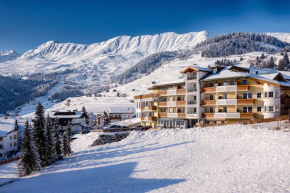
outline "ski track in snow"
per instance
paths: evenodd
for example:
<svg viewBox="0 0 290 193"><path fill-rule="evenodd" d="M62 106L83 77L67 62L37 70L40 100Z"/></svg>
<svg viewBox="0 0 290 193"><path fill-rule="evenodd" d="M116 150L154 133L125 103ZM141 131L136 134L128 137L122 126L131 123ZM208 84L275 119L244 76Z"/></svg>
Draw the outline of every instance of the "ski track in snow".
<svg viewBox="0 0 290 193"><path fill-rule="evenodd" d="M1 193L11 192L15 193L58 192L157 192L258 192L290 192L290 172L288 168L290 164L289 157L290 133L270 130L265 128L274 127L276 123L247 125L240 125L187 129L179 129L139 132L132 132L129 137L119 142L95 147L88 147L99 134L93 133L79 136L72 144L74 151L74 155L45 168L33 175L0 188Z"/></svg>

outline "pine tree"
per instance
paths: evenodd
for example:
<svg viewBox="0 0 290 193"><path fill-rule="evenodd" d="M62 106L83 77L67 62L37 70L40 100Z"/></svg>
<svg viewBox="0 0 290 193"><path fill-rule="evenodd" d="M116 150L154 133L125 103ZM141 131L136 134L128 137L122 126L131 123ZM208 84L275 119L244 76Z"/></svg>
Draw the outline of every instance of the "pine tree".
<svg viewBox="0 0 290 193"><path fill-rule="evenodd" d="M45 132L45 125L44 110L42 105L39 101L38 104L36 108L34 123L33 132L33 137L38 153L41 163L42 166L45 166L46 164L47 148L47 144Z"/></svg>
<svg viewBox="0 0 290 193"><path fill-rule="evenodd" d="M284 62L285 60L286 65L289 65L290 63L289 58L287 52L285 52L283 58Z"/></svg>
<svg viewBox="0 0 290 193"><path fill-rule="evenodd" d="M71 140L72 129L71 128L71 121L68 121L67 129L68 139Z"/></svg>
<svg viewBox="0 0 290 193"><path fill-rule="evenodd" d="M62 136L62 152L64 157L66 157L68 154L68 149L67 144L68 146L67 140L68 142L68 136L67 131L65 131Z"/></svg>
<svg viewBox="0 0 290 193"><path fill-rule="evenodd" d="M280 59L278 65L278 70L280 70L281 71L286 69L287 65L284 59Z"/></svg>
<svg viewBox="0 0 290 193"><path fill-rule="evenodd" d="M82 110L85 114L86 112L86 107L84 106L82 106Z"/></svg>
<svg viewBox="0 0 290 193"><path fill-rule="evenodd" d="M274 59L272 55L270 59L270 60L267 65L268 68L273 69L275 66Z"/></svg>
<svg viewBox="0 0 290 193"><path fill-rule="evenodd" d="M55 146L54 133L53 126L50 119L49 114L46 119L45 129L46 131L47 145L47 153L46 158L47 156L46 163L48 165L50 165L54 163L56 159L56 151Z"/></svg>
<svg viewBox="0 0 290 193"><path fill-rule="evenodd" d="M62 154L61 143L59 135L59 130L58 126L59 122L58 118L55 118L54 123L54 138L55 142L54 146L55 144L56 158L57 160L61 160L62 158Z"/></svg>
<svg viewBox="0 0 290 193"><path fill-rule="evenodd" d="M265 56L263 52L260 58L263 59L265 58Z"/></svg>
<svg viewBox="0 0 290 193"><path fill-rule="evenodd" d="M39 156L36 148L34 142L31 132L31 129L27 119L26 121L25 126L25 127L23 131L23 135L22 150L23 155L21 159L18 164L18 169L20 177L30 175L32 172L40 170L41 167L40 162Z"/></svg>

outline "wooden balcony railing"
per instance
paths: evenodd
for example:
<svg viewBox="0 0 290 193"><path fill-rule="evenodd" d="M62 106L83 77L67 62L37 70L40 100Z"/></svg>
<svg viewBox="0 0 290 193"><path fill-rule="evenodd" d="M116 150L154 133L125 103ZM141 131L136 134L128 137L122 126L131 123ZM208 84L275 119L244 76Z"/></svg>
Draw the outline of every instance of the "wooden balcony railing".
<svg viewBox="0 0 290 193"><path fill-rule="evenodd" d="M181 95L186 93L186 90L184 89L177 89L176 92L177 95Z"/></svg>
<svg viewBox="0 0 290 193"><path fill-rule="evenodd" d="M176 105L179 106L186 106L186 101L176 101Z"/></svg>
<svg viewBox="0 0 290 193"><path fill-rule="evenodd" d="M254 117L254 113L240 113L240 118L242 118L253 119Z"/></svg>
<svg viewBox="0 0 290 193"><path fill-rule="evenodd" d="M166 95L167 95L167 91L165 90L161 90L163 91L158 91L159 95L163 96Z"/></svg>
<svg viewBox="0 0 290 193"><path fill-rule="evenodd" d="M167 106L167 102L158 102L158 105L161 107L166 107Z"/></svg>
<svg viewBox="0 0 290 193"><path fill-rule="evenodd" d="M141 109L143 111L150 111L155 110L158 108L155 106L142 106Z"/></svg>
<svg viewBox="0 0 290 193"><path fill-rule="evenodd" d="M202 91L203 92L207 93L208 92L215 92L216 91L216 87L205 87L207 88L203 88Z"/></svg>
<svg viewBox="0 0 290 193"><path fill-rule="evenodd" d="M147 98L152 98L159 97L159 95L158 94L150 93L152 94L140 95L134 96L134 99L138 99Z"/></svg>
<svg viewBox="0 0 290 193"><path fill-rule="evenodd" d="M248 91L249 89L249 85L237 85L237 90L240 91Z"/></svg>
<svg viewBox="0 0 290 193"><path fill-rule="evenodd" d="M186 118L186 114L184 113L178 113L178 118Z"/></svg>
<svg viewBox="0 0 290 193"><path fill-rule="evenodd" d="M240 105L251 105L255 104L255 99L237 99L237 104Z"/></svg>
<svg viewBox="0 0 290 193"><path fill-rule="evenodd" d="M204 113L201 115L205 118L214 118L214 113Z"/></svg>
<svg viewBox="0 0 290 193"><path fill-rule="evenodd" d="M167 113L165 112L160 112L159 115L161 117L167 117Z"/></svg>
<svg viewBox="0 0 290 193"><path fill-rule="evenodd" d="M202 105L208 106L209 104L209 106L216 105L216 100L203 100L202 103Z"/></svg>

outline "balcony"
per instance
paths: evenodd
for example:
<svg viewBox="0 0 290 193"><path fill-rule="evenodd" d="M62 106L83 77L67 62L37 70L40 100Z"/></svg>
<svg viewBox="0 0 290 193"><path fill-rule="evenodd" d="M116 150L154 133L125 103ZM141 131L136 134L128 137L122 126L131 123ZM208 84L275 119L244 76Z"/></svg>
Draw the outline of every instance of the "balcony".
<svg viewBox="0 0 290 193"><path fill-rule="evenodd" d="M156 119L157 118L152 116L146 117L148 116L141 116L141 121L155 121Z"/></svg>
<svg viewBox="0 0 290 193"><path fill-rule="evenodd" d="M178 118L186 118L186 114L184 113L178 113Z"/></svg>
<svg viewBox="0 0 290 193"><path fill-rule="evenodd" d="M167 113L165 112L160 112L159 115L161 117L167 117Z"/></svg>
<svg viewBox="0 0 290 193"><path fill-rule="evenodd" d="M216 92L230 92L237 91L237 86L235 85L228 85L224 86L217 86L216 88Z"/></svg>
<svg viewBox="0 0 290 193"><path fill-rule="evenodd" d="M191 105L196 105L197 103L197 101L188 101L188 103L186 104Z"/></svg>
<svg viewBox="0 0 290 193"><path fill-rule="evenodd" d="M254 113L240 113L240 118L253 119L254 119Z"/></svg>
<svg viewBox="0 0 290 193"><path fill-rule="evenodd" d="M198 114L194 113L195 114L187 113L187 118L192 118L190 119L198 118Z"/></svg>
<svg viewBox="0 0 290 193"><path fill-rule="evenodd" d="M216 92L216 87L207 87L205 88L204 89L203 87L202 92L209 93Z"/></svg>
<svg viewBox="0 0 290 193"><path fill-rule="evenodd" d="M186 92L186 90L184 89L177 89L176 92L177 95L184 95Z"/></svg>
<svg viewBox="0 0 290 193"><path fill-rule="evenodd" d="M237 104L240 105L254 105L255 103L255 99L237 99Z"/></svg>
<svg viewBox="0 0 290 193"><path fill-rule="evenodd" d="M134 96L134 99L143 99L156 98L160 96L157 94L152 93L150 94L142 95Z"/></svg>
<svg viewBox="0 0 290 193"><path fill-rule="evenodd" d="M167 90L167 95L176 95L176 90Z"/></svg>
<svg viewBox="0 0 290 193"><path fill-rule="evenodd" d="M167 107L167 102L158 102L159 107Z"/></svg>
<svg viewBox="0 0 290 193"><path fill-rule="evenodd" d="M145 106L141 107L141 110L144 111L153 111L157 110L157 107L155 106Z"/></svg>
<svg viewBox="0 0 290 193"><path fill-rule="evenodd" d="M224 112L221 112L217 113L203 113L203 117L207 118L222 119L239 119L240 117L240 113L232 113Z"/></svg>
<svg viewBox="0 0 290 193"><path fill-rule="evenodd" d="M237 85L237 90L240 91L248 91L249 89L249 85Z"/></svg>
<svg viewBox="0 0 290 193"><path fill-rule="evenodd" d="M178 106L186 106L186 101L177 101L176 104Z"/></svg>
<svg viewBox="0 0 290 193"><path fill-rule="evenodd" d="M203 100L202 103L202 105L207 106L212 106L216 105L216 100Z"/></svg>
<svg viewBox="0 0 290 193"><path fill-rule="evenodd" d="M237 103L237 99L219 99L216 101L216 105L236 105Z"/></svg>
<svg viewBox="0 0 290 193"><path fill-rule="evenodd" d="M167 90L160 90L162 91L158 91L158 94L161 96L167 96Z"/></svg>

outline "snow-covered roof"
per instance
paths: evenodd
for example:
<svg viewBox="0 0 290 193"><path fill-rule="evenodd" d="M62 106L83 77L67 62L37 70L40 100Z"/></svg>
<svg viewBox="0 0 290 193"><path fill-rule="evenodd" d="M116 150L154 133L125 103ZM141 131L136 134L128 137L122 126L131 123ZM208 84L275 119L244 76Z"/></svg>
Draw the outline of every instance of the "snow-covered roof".
<svg viewBox="0 0 290 193"><path fill-rule="evenodd" d="M124 114L129 114L129 112L133 114L135 113L135 111L134 107L110 107L109 109L109 113Z"/></svg>
<svg viewBox="0 0 290 193"><path fill-rule="evenodd" d="M185 79L181 79L177 81L176 80L174 81L165 81L157 83L148 88L148 90L149 90L153 89L157 87L164 86L174 85L183 84L185 83Z"/></svg>
<svg viewBox="0 0 290 193"><path fill-rule="evenodd" d="M0 121L0 137L4 137L8 135L7 134L13 131L14 129L15 131L15 121L16 123L15 119L9 119L1 118Z"/></svg>
<svg viewBox="0 0 290 193"><path fill-rule="evenodd" d="M265 81L269 82L283 86L287 86L290 87L290 81L286 81L288 82L274 80L277 76L277 75L281 74L282 76L284 75L276 71L270 70L272 71L268 71L268 73L265 73L265 70L262 70L263 74L260 74L260 73L259 69L255 69L255 71L258 71L258 74L253 73L241 72L233 71L228 68L225 68L219 72L215 74L211 74L202 79L202 81L210 81L222 79L233 78L239 78L250 77L256 79Z"/></svg>
<svg viewBox="0 0 290 193"><path fill-rule="evenodd" d="M84 114L83 113L82 111L74 111L70 112L72 114L66 114L66 111L63 112L64 113L63 114L59 114L59 113L63 113L61 112L57 111L55 112L50 112L49 115L51 118L82 118L80 117ZM67 111L68 112L70 111Z"/></svg>

